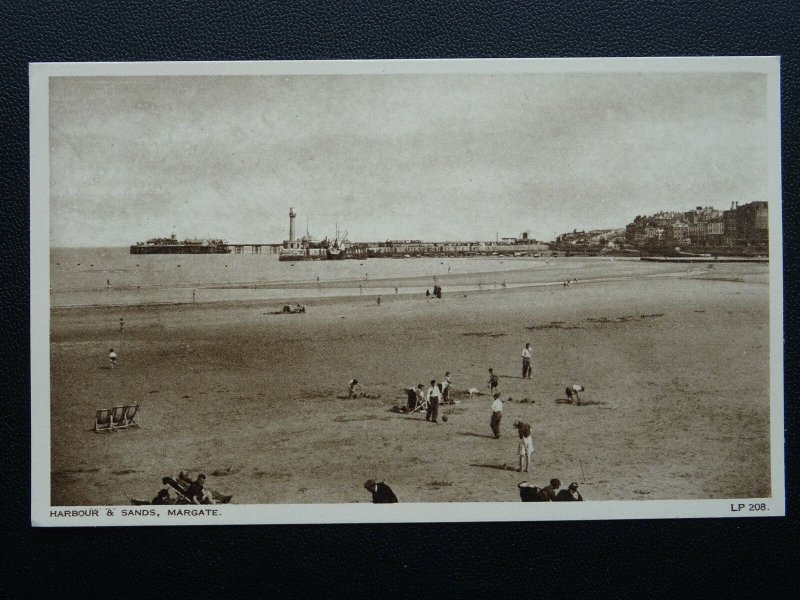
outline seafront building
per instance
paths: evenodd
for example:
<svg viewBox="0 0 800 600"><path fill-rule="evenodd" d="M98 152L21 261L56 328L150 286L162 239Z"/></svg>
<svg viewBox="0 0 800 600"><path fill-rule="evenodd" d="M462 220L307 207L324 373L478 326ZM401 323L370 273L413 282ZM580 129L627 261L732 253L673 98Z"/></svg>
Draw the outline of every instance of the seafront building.
<svg viewBox="0 0 800 600"><path fill-rule="evenodd" d="M728 255L767 255L769 238L768 223L768 203L764 201L755 201L742 205L733 201L729 210L719 210L715 208L699 206L689 211L661 211L651 215L639 215L623 229L575 230L559 235L551 245L551 249L569 253L664 254L710 253Z"/></svg>
<svg viewBox="0 0 800 600"><path fill-rule="evenodd" d="M696 207L693 211L679 212L661 212L648 216L638 216L625 228L625 242L632 247L640 249L652 249L665 248L688 251L711 250L726 253L751 252L766 253L768 245L768 203L764 201L754 201L740 206L737 202L732 202L730 209L722 211L711 207Z"/></svg>

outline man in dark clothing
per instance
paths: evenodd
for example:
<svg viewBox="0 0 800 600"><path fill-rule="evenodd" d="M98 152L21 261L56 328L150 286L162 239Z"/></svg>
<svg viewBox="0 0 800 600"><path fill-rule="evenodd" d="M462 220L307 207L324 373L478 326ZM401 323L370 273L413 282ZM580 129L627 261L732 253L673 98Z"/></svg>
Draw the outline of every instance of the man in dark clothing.
<svg viewBox="0 0 800 600"><path fill-rule="evenodd" d="M550 484L542 489L542 493L547 499L547 501L554 501L557 495L557 491L560 489L561 483L559 479L551 479Z"/></svg>
<svg viewBox="0 0 800 600"><path fill-rule="evenodd" d="M194 482L190 485L185 494L190 501L195 504L213 504L214 502L212 496L204 489L204 485L206 477L205 475L201 473Z"/></svg>
<svg viewBox="0 0 800 600"><path fill-rule="evenodd" d="M532 485L527 482L522 482L518 485L521 501L524 502L545 502L549 501L540 488Z"/></svg>
<svg viewBox="0 0 800 600"><path fill-rule="evenodd" d="M173 503L168 490L166 489L160 489L156 497L151 501L151 505L169 505L173 504Z"/></svg>
<svg viewBox="0 0 800 600"><path fill-rule="evenodd" d="M582 496L578 490L578 482L573 482L569 485L568 489L560 490L556 496L555 501L583 501Z"/></svg>
<svg viewBox="0 0 800 600"><path fill-rule="evenodd" d="M412 411L420 404L423 402L424 394L424 388L423 384L418 384L417 388L406 388L407 398L407 405L409 410Z"/></svg>
<svg viewBox="0 0 800 600"><path fill-rule="evenodd" d="M441 396L441 392L435 380L431 380L431 386L427 393L427 398L428 406L426 414L426 420L436 423L438 422L438 409Z"/></svg>
<svg viewBox="0 0 800 600"><path fill-rule="evenodd" d="M382 482L376 483L374 479L370 479L365 482L364 487L366 489L372 494L372 502L376 504L381 503L398 503L398 500L396 496L389 486Z"/></svg>

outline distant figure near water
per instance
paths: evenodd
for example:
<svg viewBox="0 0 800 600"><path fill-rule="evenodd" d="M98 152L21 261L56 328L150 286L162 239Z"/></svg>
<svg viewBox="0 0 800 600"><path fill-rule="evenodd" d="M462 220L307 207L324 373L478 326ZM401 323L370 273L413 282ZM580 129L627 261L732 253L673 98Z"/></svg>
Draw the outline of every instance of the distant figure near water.
<svg viewBox="0 0 800 600"><path fill-rule="evenodd" d="M377 305L380 306L381 304L381 298L379 295L377 298Z"/></svg>

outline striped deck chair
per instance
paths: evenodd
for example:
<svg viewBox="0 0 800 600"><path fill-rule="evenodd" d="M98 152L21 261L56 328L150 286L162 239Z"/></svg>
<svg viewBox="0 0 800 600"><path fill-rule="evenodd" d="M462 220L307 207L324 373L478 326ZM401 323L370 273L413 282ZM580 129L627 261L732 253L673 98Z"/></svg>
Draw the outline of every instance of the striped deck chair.
<svg viewBox="0 0 800 600"><path fill-rule="evenodd" d="M111 431L113 426L112 413L112 409L100 409L96 411L94 432L105 431Z"/></svg>
<svg viewBox="0 0 800 600"><path fill-rule="evenodd" d="M138 423L136 423L135 418L139 408L139 405L125 405L121 406L117 406L111 409L112 429L121 429L131 427L138 427Z"/></svg>
<svg viewBox="0 0 800 600"><path fill-rule="evenodd" d="M138 413L139 405L126 405L126 412L124 418L128 427L139 427L139 425L136 421L135 418Z"/></svg>

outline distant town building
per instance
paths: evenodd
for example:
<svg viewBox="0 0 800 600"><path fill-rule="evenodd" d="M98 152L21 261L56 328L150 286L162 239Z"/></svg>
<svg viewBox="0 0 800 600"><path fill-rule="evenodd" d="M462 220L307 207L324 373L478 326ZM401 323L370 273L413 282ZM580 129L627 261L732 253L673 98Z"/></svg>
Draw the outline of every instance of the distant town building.
<svg viewBox="0 0 800 600"><path fill-rule="evenodd" d="M664 211L648 216L637 216L625 229L625 243L635 249L657 251L671 249L689 251L701 249L706 250L715 248L719 251L766 252L768 241L768 203L764 201L755 201L740 206L737 202L732 202L730 210L721 211L711 207L698 206L693 210L684 212Z"/></svg>

